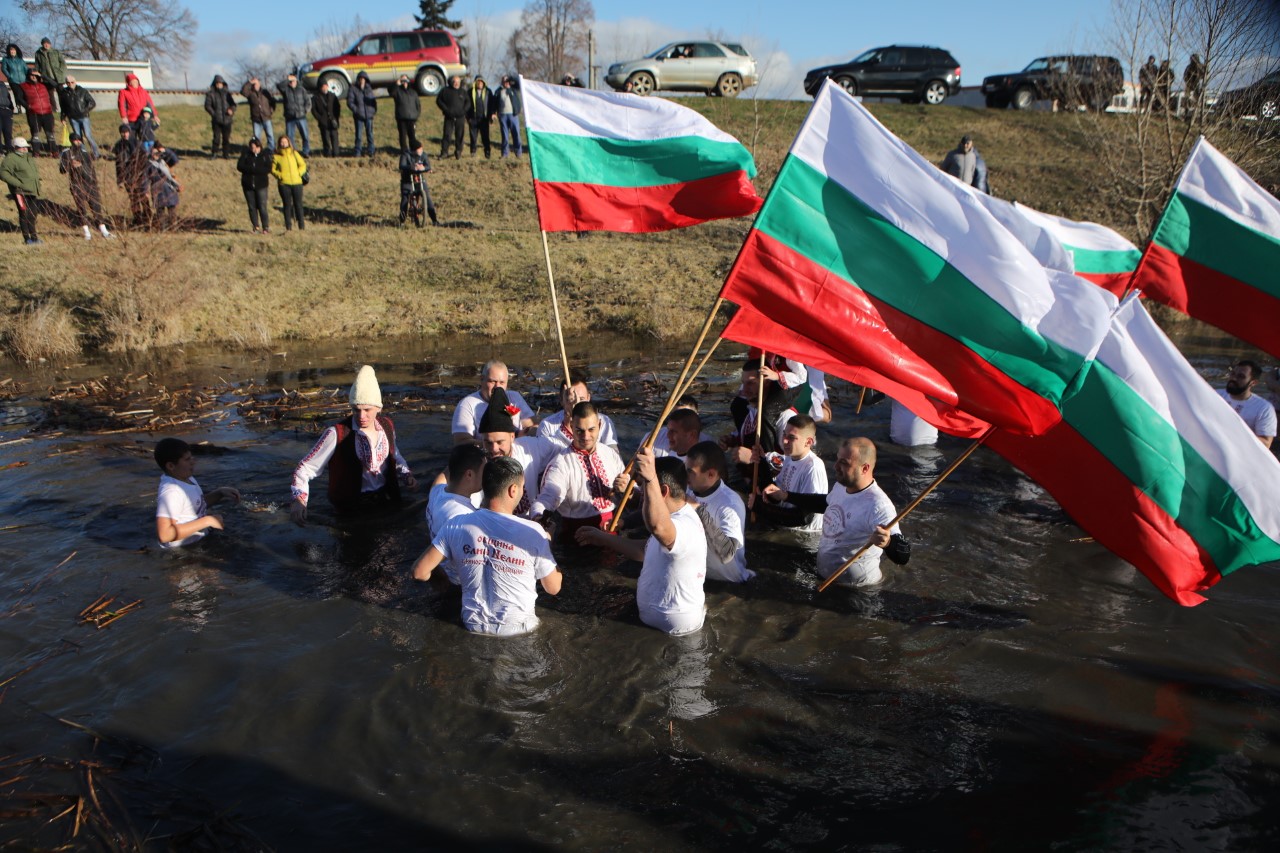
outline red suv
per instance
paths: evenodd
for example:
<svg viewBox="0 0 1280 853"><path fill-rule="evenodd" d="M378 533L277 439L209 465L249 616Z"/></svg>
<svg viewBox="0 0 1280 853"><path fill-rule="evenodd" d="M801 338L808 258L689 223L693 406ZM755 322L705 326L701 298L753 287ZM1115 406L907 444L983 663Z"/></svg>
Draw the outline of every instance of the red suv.
<svg viewBox="0 0 1280 853"><path fill-rule="evenodd" d="M376 33L363 36L342 55L306 63L297 68L299 77L307 89L314 91L325 85L337 83L339 97L343 97L360 72L368 73L372 87L390 87L402 74L411 77L421 95L433 96L441 92L450 76L467 76L467 70L460 46L452 34L443 30L415 30L411 31Z"/></svg>

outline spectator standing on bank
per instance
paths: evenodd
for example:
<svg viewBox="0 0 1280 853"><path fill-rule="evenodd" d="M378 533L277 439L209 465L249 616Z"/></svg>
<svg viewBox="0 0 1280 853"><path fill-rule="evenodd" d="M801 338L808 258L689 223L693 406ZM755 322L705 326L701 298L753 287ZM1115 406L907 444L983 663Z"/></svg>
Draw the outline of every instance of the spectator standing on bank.
<svg viewBox="0 0 1280 853"><path fill-rule="evenodd" d="M133 126L122 122L119 126L120 139L113 145L112 152L115 160L116 182L118 186L126 191L130 202L131 214L131 222L134 227L147 227L151 220L151 209L146 185L147 154L140 146L134 137Z"/></svg>
<svg viewBox="0 0 1280 853"><path fill-rule="evenodd" d="M470 153L474 156L477 150L477 135L482 143L486 159L491 157L490 126L493 119L491 92L483 78L478 75L468 93L466 117L468 121Z"/></svg>
<svg viewBox="0 0 1280 853"><path fill-rule="evenodd" d="M311 96L299 82L295 74L289 74L285 82L278 84L286 123L286 136L290 141L292 147L297 148L298 143L294 138L294 131L297 130L301 143L301 155L310 157L310 139L307 118L311 108Z"/></svg>
<svg viewBox="0 0 1280 853"><path fill-rule="evenodd" d="M98 159L100 153L92 134L90 119L90 114L96 107L96 102L89 91L83 87L79 86L74 76L67 75L63 86L58 91L62 121L69 123L71 132L79 135L81 139L89 144L93 158Z"/></svg>
<svg viewBox="0 0 1280 853"><path fill-rule="evenodd" d="M303 211L303 186L307 181L307 165L304 158L292 146L287 136L279 138L272 164L272 173L277 179L279 192L282 200L285 231L292 231L292 220L296 218L299 230L304 230L305 226Z"/></svg>
<svg viewBox="0 0 1280 853"><path fill-rule="evenodd" d="M335 157L339 155L338 142L338 133L341 107L341 103L336 93L336 84L329 83L323 86L313 99L312 110L322 140L323 154L328 157Z"/></svg>
<svg viewBox="0 0 1280 853"><path fill-rule="evenodd" d="M1151 109L1153 97L1156 89L1156 79L1158 71L1154 55L1150 55L1139 71L1139 81L1140 93L1139 98L1140 112L1147 112Z"/></svg>
<svg viewBox="0 0 1280 853"><path fill-rule="evenodd" d="M179 203L181 186L162 157L163 148L153 147L149 152L144 175L144 180L150 192L155 209L155 216L152 227L159 230L167 230L176 226L176 209Z"/></svg>
<svg viewBox="0 0 1280 853"><path fill-rule="evenodd" d="M125 78L126 84L118 96L118 108L122 121L134 124L141 118L143 107L150 107L154 117L155 107L149 92L142 86L138 77L132 73L126 73Z"/></svg>
<svg viewBox="0 0 1280 853"><path fill-rule="evenodd" d="M27 116L32 144L37 143L40 130L45 133L45 156L57 156L57 149L53 136L54 128L53 107L49 89L45 85L39 72L32 70L22 87L27 103Z"/></svg>
<svg viewBox="0 0 1280 853"><path fill-rule="evenodd" d="M268 187L273 165L273 155L264 150L260 140L255 137L250 139L248 144L238 160L237 169L241 174L241 185L247 205L253 233L269 234L269 220Z"/></svg>
<svg viewBox="0 0 1280 853"><path fill-rule="evenodd" d="M59 172L68 175L70 191L80 217L85 240L92 240L92 225L96 224L102 236L108 238L112 237L107 227L94 162L96 155L92 155L84 146L83 141L78 133L73 132L69 134L70 146L60 154Z"/></svg>
<svg viewBox="0 0 1280 853"><path fill-rule="evenodd" d="M411 142L416 139L416 124L421 112L421 104L418 92L412 87L408 76L401 75L396 85L391 89L395 118L399 139L399 148L402 155L412 150Z"/></svg>
<svg viewBox="0 0 1280 853"><path fill-rule="evenodd" d="M3 151L6 153L12 149L13 135L13 116L15 112L15 105L8 86L4 85L5 81L0 79L0 141L3 145ZM1 71L0 76L4 76Z"/></svg>
<svg viewBox="0 0 1280 853"><path fill-rule="evenodd" d="M467 94L461 87L461 79L458 75L450 78L449 85L437 95L437 106L443 116L443 125L441 158L447 158L451 139L455 150L455 159L460 159L464 126L467 109Z"/></svg>
<svg viewBox="0 0 1280 853"><path fill-rule="evenodd" d="M13 149L0 162L0 180L8 186L16 207L21 231L26 245L37 245L41 244L36 231L36 213L34 202L39 198L40 182L38 168L31 154L27 140L21 137L13 139Z"/></svg>
<svg viewBox="0 0 1280 853"><path fill-rule="evenodd" d="M273 148L275 144L273 117L276 101L270 90L263 87L259 78L253 77L242 87L240 94L247 100L250 110L253 136L264 141L268 149Z"/></svg>
<svg viewBox="0 0 1280 853"><path fill-rule="evenodd" d="M41 46L36 52L34 56L35 69L40 73L51 99L55 96L56 90L66 82L67 70L65 58L61 52L52 48L51 40L46 36L41 42Z"/></svg>
<svg viewBox="0 0 1280 853"><path fill-rule="evenodd" d="M1183 79L1185 94L1184 113L1189 117L1199 110L1203 94L1206 75L1206 68L1199 54L1193 54L1183 74Z"/></svg>
<svg viewBox="0 0 1280 853"><path fill-rule="evenodd" d="M410 141L410 149L402 154L399 163L401 179L401 196L399 222L402 226L406 221L410 200L415 192L421 192L424 206L433 224L439 225L437 211L432 201L425 175L432 170L421 142L415 139ZM414 181L415 173L419 180L415 185Z"/></svg>
<svg viewBox="0 0 1280 853"><path fill-rule="evenodd" d="M25 95L20 86L27 81L28 74L28 66L18 45L11 43L6 46L5 55L0 62L0 67L8 81L16 108L26 108Z"/></svg>
<svg viewBox="0 0 1280 853"><path fill-rule="evenodd" d="M1174 74L1169 59L1160 62L1155 79L1155 98L1158 102L1154 106L1162 112L1169 109L1171 102L1172 87L1174 80Z"/></svg>
<svg viewBox="0 0 1280 853"><path fill-rule="evenodd" d="M494 95L494 111L498 117L501 142L501 158L507 157L509 149L513 147L515 156L521 157L523 148L520 133L520 116L522 112L522 100L520 90L515 88L513 78L509 75L504 75L499 89Z"/></svg>
<svg viewBox="0 0 1280 853"><path fill-rule="evenodd" d="M205 97L204 108L210 117L212 130L211 157L218 157L221 150L221 157L225 159L229 157L230 147L230 137L236 105L234 98L222 76L215 75Z"/></svg>
<svg viewBox="0 0 1280 853"><path fill-rule="evenodd" d="M373 123L377 108L376 98L367 73L362 71L357 76L356 85L350 88L347 95L347 106L353 117L355 128L354 157L362 155L361 138L362 129L366 138L368 155L371 159L375 153L373 130Z"/></svg>
<svg viewBox="0 0 1280 853"><path fill-rule="evenodd" d="M942 170L984 193L989 193L987 167L984 160L973 144L971 136L964 135L958 146L947 154L942 165Z"/></svg>
<svg viewBox="0 0 1280 853"><path fill-rule="evenodd" d="M149 153L156 143L156 132L161 124L154 117L152 107L144 107L139 118L134 124L136 139L144 152Z"/></svg>

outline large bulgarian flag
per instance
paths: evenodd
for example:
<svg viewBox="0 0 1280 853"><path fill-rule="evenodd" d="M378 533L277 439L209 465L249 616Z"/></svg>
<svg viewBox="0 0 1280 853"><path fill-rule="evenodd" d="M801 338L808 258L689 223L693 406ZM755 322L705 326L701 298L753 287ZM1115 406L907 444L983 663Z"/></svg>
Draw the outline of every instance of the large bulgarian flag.
<svg viewBox="0 0 1280 853"><path fill-rule="evenodd" d="M1235 335L1274 355L1280 354L1280 202L1201 137L1192 152L1135 275L1135 285L1143 294Z"/></svg>
<svg viewBox="0 0 1280 853"><path fill-rule="evenodd" d="M762 203L750 181L756 171L752 155L737 140L720 130L695 111L661 98L592 91L522 79L521 88L540 223L543 231L588 231L655 232L755 213Z"/></svg>
<svg viewBox="0 0 1280 853"><path fill-rule="evenodd" d="M1041 212L1016 202L1014 206L1023 217L1042 228L1056 239L1070 255L1075 274L1107 289L1118 296L1123 296L1128 288L1133 273L1137 268L1143 253L1132 242L1113 230L1098 223L1077 221Z"/></svg>
<svg viewBox="0 0 1280 853"><path fill-rule="evenodd" d="M1083 287L1072 274L1047 268L971 194L891 134L863 106L829 81L818 95L720 294L738 306L723 336L787 355L856 383L870 375L889 377L965 422L984 421L1016 432L1041 433L1060 420L1059 404L1091 360L1106 333L1116 297L1098 287Z"/></svg>

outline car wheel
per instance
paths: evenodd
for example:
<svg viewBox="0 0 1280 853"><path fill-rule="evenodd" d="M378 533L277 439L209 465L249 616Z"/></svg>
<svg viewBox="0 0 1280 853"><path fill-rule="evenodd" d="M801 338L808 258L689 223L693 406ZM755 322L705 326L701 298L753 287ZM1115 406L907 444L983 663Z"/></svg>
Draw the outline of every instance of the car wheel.
<svg viewBox="0 0 1280 853"><path fill-rule="evenodd" d="M923 94L923 99L926 104L934 106L938 105L944 102L948 94L948 90L946 85L943 81L937 80L933 80L928 83L925 88Z"/></svg>
<svg viewBox="0 0 1280 853"><path fill-rule="evenodd" d="M322 90L326 87L333 86L337 86L336 96L341 100L345 99L349 86L348 82L342 74L334 72L322 75L319 79L319 85Z"/></svg>
<svg viewBox="0 0 1280 853"><path fill-rule="evenodd" d="M1030 108L1034 104L1035 98L1034 90L1028 87L1024 87L1017 90L1013 96L1012 101L1013 107L1018 110L1025 110Z"/></svg>
<svg viewBox="0 0 1280 853"><path fill-rule="evenodd" d="M736 73L726 73L721 76L717 82L716 87L717 92L723 97L730 98L737 97L741 92L743 88L743 82L741 76Z"/></svg>
<svg viewBox="0 0 1280 853"><path fill-rule="evenodd" d="M633 73L627 80L631 85L631 92L637 95L646 96L652 93L655 89L655 81L652 75L647 72L641 72Z"/></svg>
<svg viewBox="0 0 1280 853"><path fill-rule="evenodd" d="M1274 120L1280 117L1280 102L1273 98L1263 100L1258 109L1258 117L1262 120Z"/></svg>
<svg viewBox="0 0 1280 853"><path fill-rule="evenodd" d="M854 78L847 76L840 76L835 78L835 82L850 95L857 96L858 92L858 85Z"/></svg>
<svg viewBox="0 0 1280 853"><path fill-rule="evenodd" d="M1004 109L1008 107L1008 101L997 96L991 95L986 95L985 100L986 106L991 109Z"/></svg>
<svg viewBox="0 0 1280 853"><path fill-rule="evenodd" d="M417 89L420 94L426 96L436 96L442 91L445 85L445 81L443 75L438 71L434 69L424 69L417 75L416 82Z"/></svg>

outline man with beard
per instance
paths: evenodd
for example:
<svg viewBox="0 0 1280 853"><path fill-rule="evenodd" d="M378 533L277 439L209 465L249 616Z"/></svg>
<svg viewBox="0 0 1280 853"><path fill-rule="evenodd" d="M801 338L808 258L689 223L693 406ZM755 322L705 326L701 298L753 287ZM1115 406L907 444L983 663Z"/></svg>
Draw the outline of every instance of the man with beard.
<svg viewBox="0 0 1280 853"><path fill-rule="evenodd" d="M872 545L841 576L839 583L854 586L867 586L880 583L883 577L880 567L880 558L882 553L897 565L905 565L910 557L910 544L902 535L897 525L887 527L897 514L891 501L875 481L876 447L868 438L858 437L842 441L835 463L836 486L826 495L789 492L775 485L768 485L763 491L764 500L775 503L787 502L808 512L822 513L822 533L818 549L817 570L821 578L827 579L866 544Z"/></svg>
<svg viewBox="0 0 1280 853"><path fill-rule="evenodd" d="M1259 366L1253 360L1240 360L1231 370L1224 390L1219 393L1265 446L1270 448L1277 431L1277 418L1275 408L1268 401L1252 392L1261 374Z"/></svg>
<svg viewBox="0 0 1280 853"><path fill-rule="evenodd" d="M557 451L554 446L536 437L516 437L514 424L508 410L515 407L509 405L506 388L496 386L491 392L488 405L478 424L482 449L488 459L513 458L520 463L526 474L525 492L515 510L515 514L522 517L529 517L532 503L537 494L543 472Z"/></svg>
<svg viewBox="0 0 1280 853"><path fill-rule="evenodd" d="M581 527L607 528L615 510L614 485L625 466L615 449L599 442L600 414L592 402L579 402L573 409L571 419L573 440L569 448L553 458L543 474L542 487L531 509L531 518L555 522L557 515L562 521L560 536L564 542L574 542L574 533Z"/></svg>

